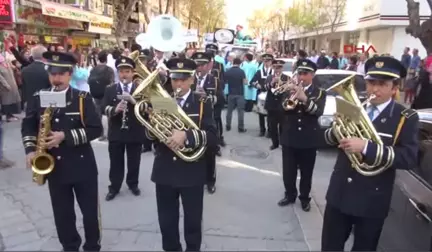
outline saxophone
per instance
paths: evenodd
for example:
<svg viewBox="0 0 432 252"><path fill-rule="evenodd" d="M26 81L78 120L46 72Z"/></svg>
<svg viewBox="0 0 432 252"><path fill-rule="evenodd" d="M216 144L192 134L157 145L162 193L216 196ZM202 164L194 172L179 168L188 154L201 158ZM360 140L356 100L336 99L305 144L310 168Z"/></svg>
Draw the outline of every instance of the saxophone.
<svg viewBox="0 0 432 252"><path fill-rule="evenodd" d="M39 131L37 139L36 154L32 161L33 181L39 185L45 184L45 176L53 171L54 167L54 158L46 151L45 140L51 130L51 122L53 111L53 107L47 107L40 119Z"/></svg>

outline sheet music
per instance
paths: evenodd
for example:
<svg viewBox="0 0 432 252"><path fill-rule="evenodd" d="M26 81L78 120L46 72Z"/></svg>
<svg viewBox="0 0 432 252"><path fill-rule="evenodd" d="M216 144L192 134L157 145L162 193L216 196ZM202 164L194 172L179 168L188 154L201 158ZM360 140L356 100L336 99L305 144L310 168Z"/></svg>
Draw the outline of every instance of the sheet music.
<svg viewBox="0 0 432 252"><path fill-rule="evenodd" d="M39 92L40 102L40 106L43 108L51 107L62 108L66 107L66 92L67 90L58 92L50 91L41 91Z"/></svg>
<svg viewBox="0 0 432 252"><path fill-rule="evenodd" d="M341 98L337 97L336 98L336 105L337 113L344 115L348 117L353 121L355 122L359 122L361 117L361 108Z"/></svg>
<svg viewBox="0 0 432 252"><path fill-rule="evenodd" d="M162 112L173 113L177 112L178 108L178 106L175 100L171 98L157 97L153 97L149 100L151 100L152 108L157 112Z"/></svg>

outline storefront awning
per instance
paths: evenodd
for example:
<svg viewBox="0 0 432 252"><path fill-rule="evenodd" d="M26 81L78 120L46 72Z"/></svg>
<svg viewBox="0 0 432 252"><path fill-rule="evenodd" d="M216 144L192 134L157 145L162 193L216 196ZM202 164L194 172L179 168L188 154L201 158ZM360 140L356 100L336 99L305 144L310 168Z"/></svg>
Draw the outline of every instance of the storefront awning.
<svg viewBox="0 0 432 252"><path fill-rule="evenodd" d="M95 14L91 12L83 10L73 7L65 5L47 1L39 0L42 8L42 14L44 15L73 20L84 22L95 23L100 23L112 25L113 23L113 19L102 15Z"/></svg>

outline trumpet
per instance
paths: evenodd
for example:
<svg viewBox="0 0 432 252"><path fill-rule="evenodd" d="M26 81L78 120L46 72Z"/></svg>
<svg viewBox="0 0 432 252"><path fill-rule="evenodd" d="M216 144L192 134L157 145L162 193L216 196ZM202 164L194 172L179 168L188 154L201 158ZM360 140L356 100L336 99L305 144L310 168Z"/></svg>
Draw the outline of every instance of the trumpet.
<svg viewBox="0 0 432 252"><path fill-rule="evenodd" d="M283 108L287 111L292 110L296 107L299 101L298 101L297 97L300 91L303 90L303 81L302 81L297 85L296 86L296 91L283 101L282 104Z"/></svg>
<svg viewBox="0 0 432 252"><path fill-rule="evenodd" d="M297 85L295 76L297 75L295 74L287 81L283 82L279 80L279 81L276 88L274 92L275 95L280 95L285 93L290 90L290 84L294 84ZM279 78L280 80L280 77Z"/></svg>

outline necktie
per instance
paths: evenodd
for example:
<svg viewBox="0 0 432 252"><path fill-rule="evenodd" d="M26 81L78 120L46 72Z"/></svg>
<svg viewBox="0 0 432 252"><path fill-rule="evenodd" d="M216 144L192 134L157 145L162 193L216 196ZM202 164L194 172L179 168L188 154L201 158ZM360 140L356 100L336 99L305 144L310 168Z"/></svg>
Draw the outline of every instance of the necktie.
<svg viewBox="0 0 432 252"><path fill-rule="evenodd" d="M123 91L125 92L129 92L128 86L129 85L125 84L123 86Z"/></svg>
<svg viewBox="0 0 432 252"><path fill-rule="evenodd" d="M370 110L368 114L369 118L373 121L375 112L377 111L377 107L376 106L372 106L371 105Z"/></svg>
<svg viewBox="0 0 432 252"><path fill-rule="evenodd" d="M180 97L180 98L175 99L177 100L177 104L181 107L182 107L182 104L183 98Z"/></svg>

